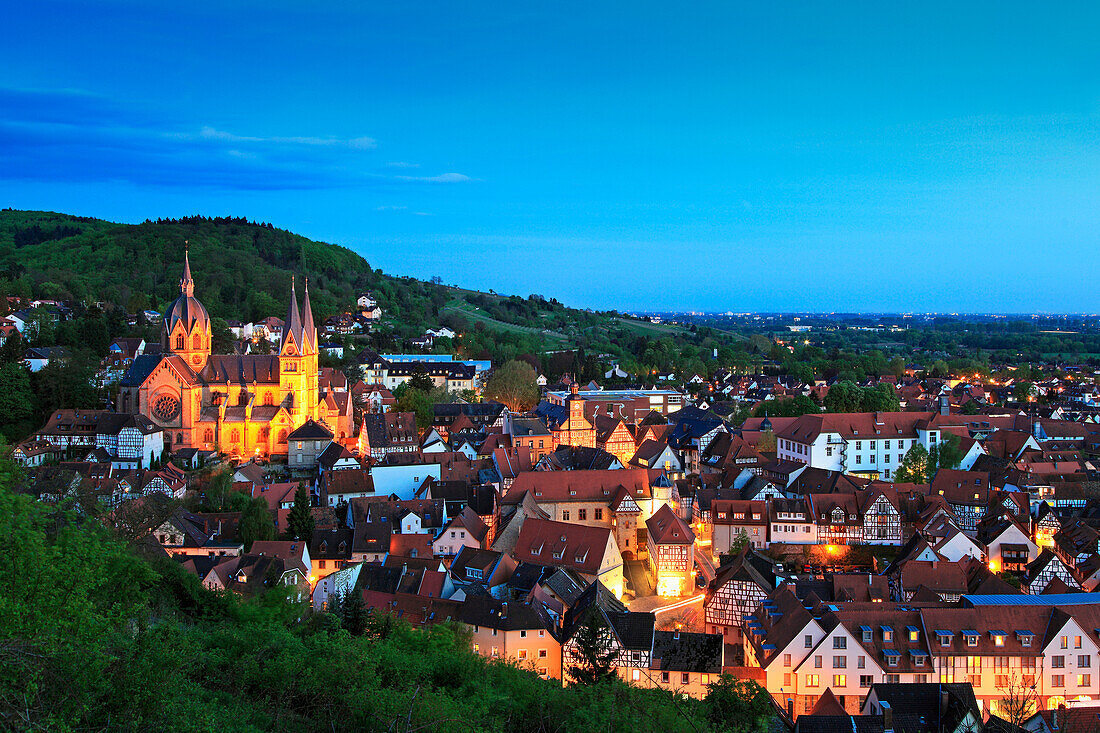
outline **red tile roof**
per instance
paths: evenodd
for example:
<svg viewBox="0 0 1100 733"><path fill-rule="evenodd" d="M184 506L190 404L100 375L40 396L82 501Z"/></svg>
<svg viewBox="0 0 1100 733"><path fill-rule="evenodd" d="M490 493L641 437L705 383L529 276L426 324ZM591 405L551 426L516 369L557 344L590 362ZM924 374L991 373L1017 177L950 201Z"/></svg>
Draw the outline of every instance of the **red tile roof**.
<svg viewBox="0 0 1100 733"><path fill-rule="evenodd" d="M665 504L646 521L647 530L650 538L656 545L693 545L696 537L687 522L678 516L668 504Z"/></svg>
<svg viewBox="0 0 1100 733"><path fill-rule="evenodd" d="M610 528L589 526L527 517L522 526L513 553L517 560L536 564L570 568L586 574L595 575L599 573L611 535Z"/></svg>

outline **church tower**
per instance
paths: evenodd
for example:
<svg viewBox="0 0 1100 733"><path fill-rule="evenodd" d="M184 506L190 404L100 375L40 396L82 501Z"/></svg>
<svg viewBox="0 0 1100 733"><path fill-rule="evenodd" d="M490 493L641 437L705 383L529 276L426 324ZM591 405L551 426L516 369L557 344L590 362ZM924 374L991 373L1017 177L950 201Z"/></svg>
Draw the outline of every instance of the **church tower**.
<svg viewBox="0 0 1100 733"><path fill-rule="evenodd" d="M313 419L318 419L317 408L319 401L319 355L317 331L312 312L308 287L308 278L305 279L304 298L302 317L302 348L304 373L306 377L304 399Z"/></svg>
<svg viewBox="0 0 1100 733"><path fill-rule="evenodd" d="M305 323L299 312L294 282L292 278L291 300L279 350L281 392L295 425L300 425L310 418L314 418L317 404L318 374L318 359L316 343L316 329L312 321L312 315L308 297L308 284L306 288L305 313L309 324Z"/></svg>
<svg viewBox="0 0 1100 733"><path fill-rule="evenodd" d="M182 357L193 371L198 372L204 368L210 356L212 339L211 323L207 311L194 296L194 284L189 263L189 252L185 250L184 272L180 282L181 295L170 307L164 317L162 336L162 351Z"/></svg>

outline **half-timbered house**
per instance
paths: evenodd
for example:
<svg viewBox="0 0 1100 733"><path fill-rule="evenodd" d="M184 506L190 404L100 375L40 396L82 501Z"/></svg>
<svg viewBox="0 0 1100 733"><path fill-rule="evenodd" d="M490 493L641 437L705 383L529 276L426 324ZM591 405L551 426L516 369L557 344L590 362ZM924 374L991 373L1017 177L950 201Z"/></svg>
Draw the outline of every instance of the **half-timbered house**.
<svg viewBox="0 0 1100 733"><path fill-rule="evenodd" d="M1034 561L1027 566L1025 576L1022 582L1022 587L1029 593L1035 595L1043 593L1051 582L1057 578L1059 580L1071 589L1080 590L1081 586L1074 573L1059 556L1049 549L1044 549Z"/></svg>
<svg viewBox="0 0 1100 733"><path fill-rule="evenodd" d="M655 578L656 593L662 596L678 596L686 594L694 589L694 548L695 536L689 525L673 511L670 505L665 504L646 521L649 565Z"/></svg>
<svg viewBox="0 0 1100 733"><path fill-rule="evenodd" d="M863 544L886 545L900 545L902 540L901 517L896 503L884 489L871 488L859 494L859 503L862 516L862 540Z"/></svg>
<svg viewBox="0 0 1100 733"><path fill-rule="evenodd" d="M744 619L775 590L776 578L772 562L746 547L730 562L720 568L708 587L703 604L706 628L710 633L721 634L729 642L740 643Z"/></svg>

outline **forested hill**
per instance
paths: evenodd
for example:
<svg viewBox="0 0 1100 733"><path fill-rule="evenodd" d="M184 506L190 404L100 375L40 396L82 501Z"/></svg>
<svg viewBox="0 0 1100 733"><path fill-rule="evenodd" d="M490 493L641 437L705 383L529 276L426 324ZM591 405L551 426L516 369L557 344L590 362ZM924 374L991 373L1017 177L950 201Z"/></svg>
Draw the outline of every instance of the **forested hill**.
<svg viewBox="0 0 1100 733"><path fill-rule="evenodd" d="M214 317L250 319L286 313L292 272L308 275L315 314L320 317L351 308L358 290L378 290L390 286L390 279L376 273L362 257L347 248L316 242L269 225L240 219L195 217L178 220L147 221L138 225L117 224L96 219L44 212L0 211L0 268L15 294L82 301L108 301L134 311L144 308L160 310L177 296L186 240L190 242L191 264L198 296Z"/></svg>
<svg viewBox="0 0 1100 733"><path fill-rule="evenodd" d="M134 225L47 212L8 210L0 211L0 294L84 302L106 301L132 313L145 308L161 311L177 296L185 242L189 242L197 296L215 318L253 321L286 313L292 274L308 276L314 315L319 319L352 309L356 295L369 290L384 311L385 332L394 339L391 344L377 343L378 348L398 348L428 327L447 325L465 335L465 353L482 358L504 359L568 349L611 354L629 369L704 371L713 349L721 349L725 362L732 358L731 345L743 350L730 334L704 327L698 329L634 320L613 312L594 312L566 307L553 298L477 292L443 284L384 274L372 268L362 256L344 247L314 241L268 224L227 217L148 221ZM598 364L584 371L595 377Z"/></svg>

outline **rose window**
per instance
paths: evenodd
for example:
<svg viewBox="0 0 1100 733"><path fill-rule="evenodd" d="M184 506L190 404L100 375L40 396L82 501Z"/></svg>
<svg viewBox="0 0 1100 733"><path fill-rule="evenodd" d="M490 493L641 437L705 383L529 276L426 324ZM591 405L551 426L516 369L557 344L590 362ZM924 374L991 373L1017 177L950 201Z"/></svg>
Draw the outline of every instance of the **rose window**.
<svg viewBox="0 0 1100 733"><path fill-rule="evenodd" d="M181 410L181 403L177 398L171 395L160 395L154 399L152 410L154 417L163 422L171 421L179 415Z"/></svg>

